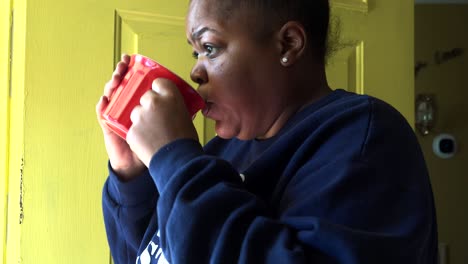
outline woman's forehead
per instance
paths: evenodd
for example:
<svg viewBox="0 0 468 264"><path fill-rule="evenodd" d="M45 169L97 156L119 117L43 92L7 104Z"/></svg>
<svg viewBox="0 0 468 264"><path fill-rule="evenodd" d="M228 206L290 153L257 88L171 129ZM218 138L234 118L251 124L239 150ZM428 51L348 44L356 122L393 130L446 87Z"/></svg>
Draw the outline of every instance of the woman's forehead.
<svg viewBox="0 0 468 264"><path fill-rule="evenodd" d="M186 21L186 25L187 33L194 36L204 32L201 28L219 28L219 22L217 16L214 16L212 12L208 9L198 6L198 4L193 4L189 10Z"/></svg>
<svg viewBox="0 0 468 264"><path fill-rule="evenodd" d="M233 4L233 0L190 0L190 8L197 7L203 7L204 10L207 10L211 12L209 13L221 13L227 11L227 10L232 11L234 6ZM238 0L234 0L235 1L240 1Z"/></svg>
<svg viewBox="0 0 468 264"><path fill-rule="evenodd" d="M189 14L194 13L192 14L200 15L204 15L204 16L208 14L216 15L216 14L221 12L222 10L222 6L219 2L222 2L222 0L217 1L215 0L193 0L190 2L189 9Z"/></svg>
<svg viewBox="0 0 468 264"><path fill-rule="evenodd" d="M217 30L226 30L228 26L233 26L233 24L239 23L236 19L232 19L235 14L232 14L228 17L224 14L223 7L219 4L220 0L192 0L190 6L187 16L186 21L187 33L191 34L201 28L206 27ZM246 19L245 17L242 19Z"/></svg>
<svg viewBox="0 0 468 264"><path fill-rule="evenodd" d="M206 23L222 26L223 27L241 25L245 25L247 21L249 21L255 17L253 10L248 10L232 4L232 0L192 0L190 3L190 7L187 16L187 29L191 31L196 29L199 24Z"/></svg>

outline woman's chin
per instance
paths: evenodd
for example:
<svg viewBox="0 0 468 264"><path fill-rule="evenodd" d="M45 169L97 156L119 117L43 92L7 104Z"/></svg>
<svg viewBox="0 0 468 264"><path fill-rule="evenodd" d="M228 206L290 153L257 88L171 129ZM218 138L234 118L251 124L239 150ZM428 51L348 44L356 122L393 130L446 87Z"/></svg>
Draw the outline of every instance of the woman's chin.
<svg viewBox="0 0 468 264"><path fill-rule="evenodd" d="M234 129L230 128L225 126L225 123L219 121L215 121L215 131L218 137L225 139L230 139L236 137L238 137L238 133L236 133Z"/></svg>
<svg viewBox="0 0 468 264"><path fill-rule="evenodd" d="M241 131L230 129L223 128L222 126L218 126L218 122L217 124L216 122L215 131L218 137L225 139L229 139L236 138L240 140L250 140L255 139L255 135L246 133L242 133L242 131Z"/></svg>

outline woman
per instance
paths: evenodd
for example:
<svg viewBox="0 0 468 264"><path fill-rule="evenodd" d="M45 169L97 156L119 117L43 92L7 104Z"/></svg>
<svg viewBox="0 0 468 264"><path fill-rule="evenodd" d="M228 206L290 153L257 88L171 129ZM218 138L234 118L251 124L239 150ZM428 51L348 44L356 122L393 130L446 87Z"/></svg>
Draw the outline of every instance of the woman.
<svg viewBox="0 0 468 264"><path fill-rule="evenodd" d="M436 263L437 233L432 193L424 160L412 130L403 117L389 105L375 98L329 89L325 74L325 61L329 14L328 0L265 1L231 0L192 0L187 17L187 37L193 48L196 62L191 75L207 105L202 114L216 122L217 137L202 147L176 87L169 80L154 80L153 90L146 93L132 113L133 124L125 142L115 135L101 122L108 154L110 175L103 190L103 206L107 235L115 263L292 263ZM119 83L129 63L129 57L124 55L96 108L98 115L107 106L110 93Z"/></svg>

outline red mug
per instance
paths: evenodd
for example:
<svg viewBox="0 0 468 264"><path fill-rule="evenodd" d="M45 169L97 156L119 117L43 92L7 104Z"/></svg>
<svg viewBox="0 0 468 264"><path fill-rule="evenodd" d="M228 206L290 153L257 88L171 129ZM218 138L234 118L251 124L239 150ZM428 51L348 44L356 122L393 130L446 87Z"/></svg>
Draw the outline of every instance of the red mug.
<svg viewBox="0 0 468 264"><path fill-rule="evenodd" d="M183 97L185 104L190 115L194 118L196 113L205 107L205 102L197 92L186 82L181 78L160 64L144 56L135 53L131 58L127 71L119 86L114 90L109 99L109 104L102 114L104 121L111 130L124 139L125 139L129 129L132 124L130 117L132 111L136 106L140 104L140 99L143 94L152 89L152 81L158 78L165 78L170 80L175 83Z"/></svg>

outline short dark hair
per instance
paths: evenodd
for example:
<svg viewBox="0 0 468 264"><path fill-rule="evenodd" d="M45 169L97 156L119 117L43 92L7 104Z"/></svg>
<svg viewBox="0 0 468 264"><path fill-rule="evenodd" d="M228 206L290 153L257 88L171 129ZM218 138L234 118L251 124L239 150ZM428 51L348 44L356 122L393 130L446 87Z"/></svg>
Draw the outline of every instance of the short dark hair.
<svg viewBox="0 0 468 264"><path fill-rule="evenodd" d="M309 42L319 63L325 64L326 58L328 51L328 36L330 21L330 7L329 0L214 0L218 6L219 13L224 19L228 19L235 11L241 8L257 13L266 20L262 22L268 27L280 26L289 21L297 21L303 25L308 36ZM260 24L262 21L258 21Z"/></svg>

